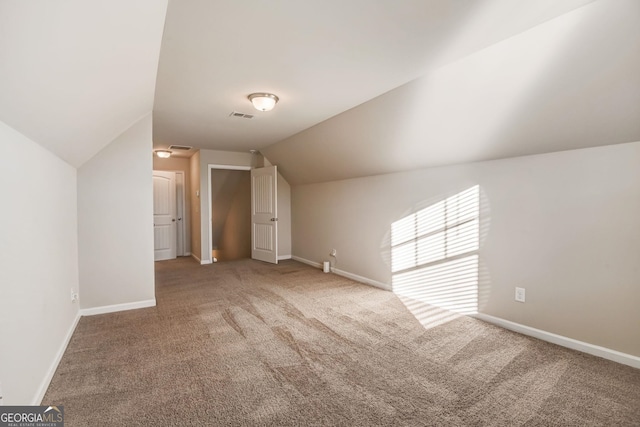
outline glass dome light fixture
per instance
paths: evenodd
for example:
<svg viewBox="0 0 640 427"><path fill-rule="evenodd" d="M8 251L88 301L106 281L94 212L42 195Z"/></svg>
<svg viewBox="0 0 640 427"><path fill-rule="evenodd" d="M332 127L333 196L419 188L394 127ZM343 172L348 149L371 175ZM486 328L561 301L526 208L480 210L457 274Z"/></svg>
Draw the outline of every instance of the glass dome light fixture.
<svg viewBox="0 0 640 427"><path fill-rule="evenodd" d="M155 154L160 158L168 158L171 156L172 152L169 150L155 150Z"/></svg>
<svg viewBox="0 0 640 427"><path fill-rule="evenodd" d="M256 109L264 112L272 110L275 106L279 99L276 95L269 93L253 93L248 96L248 98Z"/></svg>

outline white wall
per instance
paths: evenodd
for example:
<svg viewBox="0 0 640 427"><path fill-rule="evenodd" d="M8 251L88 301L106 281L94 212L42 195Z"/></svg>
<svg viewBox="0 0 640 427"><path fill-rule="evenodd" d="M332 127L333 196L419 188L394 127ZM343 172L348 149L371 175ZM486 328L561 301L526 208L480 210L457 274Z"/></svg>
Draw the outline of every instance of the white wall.
<svg viewBox="0 0 640 427"><path fill-rule="evenodd" d="M290 258L292 254L291 249L291 188L287 181L278 172L277 185L277 204L278 226L278 257L285 258Z"/></svg>
<svg viewBox="0 0 640 427"><path fill-rule="evenodd" d="M94 157L80 167L78 171L78 218L80 291L80 304L83 309L102 307L120 304L155 303L154 272L152 162L150 154L152 150L152 121L151 113L134 124Z"/></svg>
<svg viewBox="0 0 640 427"><path fill-rule="evenodd" d="M78 304L70 301L71 288L78 290L78 273L76 169L0 121L0 146L4 155L0 157L0 184L4 207L0 212L0 355L0 380L4 405L18 405L39 404L61 351L66 343L67 336L73 329L78 312Z"/></svg>
<svg viewBox="0 0 640 427"><path fill-rule="evenodd" d="M189 182L190 200L191 246L191 255L200 260L201 258L202 250L201 237L201 225L202 221L201 216L201 193L200 170L200 152L198 151L190 157L190 171Z"/></svg>
<svg viewBox="0 0 640 427"><path fill-rule="evenodd" d="M528 326L640 357L640 262L640 142L625 144L407 172L293 187L293 255L316 262L326 259L330 248L338 249L337 268L384 283L391 284L390 253L390 228L392 223L418 210L476 184L480 186L482 206L480 260L480 312ZM514 301L514 286L526 287L527 302L523 304Z"/></svg>

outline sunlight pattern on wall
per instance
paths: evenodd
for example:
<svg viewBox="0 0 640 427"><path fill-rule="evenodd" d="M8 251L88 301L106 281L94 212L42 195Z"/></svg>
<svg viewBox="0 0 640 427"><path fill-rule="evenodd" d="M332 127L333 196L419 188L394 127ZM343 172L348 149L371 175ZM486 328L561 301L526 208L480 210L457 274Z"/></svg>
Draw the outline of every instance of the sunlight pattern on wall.
<svg viewBox="0 0 640 427"><path fill-rule="evenodd" d="M478 303L478 260L479 238L479 186L475 186L399 220L391 225L391 252L392 284L394 293L432 305L465 314L477 313Z"/></svg>

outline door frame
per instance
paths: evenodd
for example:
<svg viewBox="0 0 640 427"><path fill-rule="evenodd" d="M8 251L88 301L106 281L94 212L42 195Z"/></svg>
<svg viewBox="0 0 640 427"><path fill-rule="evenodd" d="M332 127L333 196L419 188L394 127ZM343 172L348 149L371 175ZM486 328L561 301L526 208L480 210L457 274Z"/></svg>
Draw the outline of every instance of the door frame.
<svg viewBox="0 0 640 427"><path fill-rule="evenodd" d="M202 256L203 263L212 263L213 240L212 235L212 222L213 218L212 213L212 206L213 198L211 181L212 177L212 169L232 170L249 171L254 168L251 166L223 165L225 164L208 164L208 173L207 188L208 186L207 197L208 225L209 232L208 233L208 249L206 258Z"/></svg>
<svg viewBox="0 0 640 427"><path fill-rule="evenodd" d="M177 256L190 256L190 247L187 245L189 237L187 224L188 218L187 212L188 207L186 201L186 195L187 191L186 184L186 176L185 172L176 170L175 172L176 176L176 215L180 217L180 211L182 211L182 218L178 218L177 231ZM178 175L182 177L181 187L181 191L179 191ZM182 244L182 251L180 251L180 247Z"/></svg>

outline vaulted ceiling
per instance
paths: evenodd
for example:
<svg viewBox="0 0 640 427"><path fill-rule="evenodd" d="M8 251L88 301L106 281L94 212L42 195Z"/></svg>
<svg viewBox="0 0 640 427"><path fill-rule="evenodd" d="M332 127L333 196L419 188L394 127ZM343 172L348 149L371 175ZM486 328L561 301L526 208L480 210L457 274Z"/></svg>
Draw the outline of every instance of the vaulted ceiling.
<svg viewBox="0 0 640 427"><path fill-rule="evenodd" d="M262 150L292 184L310 183L461 163L489 160L636 141L640 141L640 1L599 1L539 25L534 28L432 71L422 77Z"/></svg>
<svg viewBox="0 0 640 427"><path fill-rule="evenodd" d="M103 148L140 118L152 111L156 74L167 0L112 0L100 2L81 0L0 0L0 120L51 151L74 166L79 166Z"/></svg>
<svg viewBox="0 0 640 427"><path fill-rule="evenodd" d="M510 0L379 0L275 0L269 1L171 0L132 0L115 0L99 3L76 0L0 0L0 119L78 167L139 118L153 109L155 146L192 145L197 148L234 151L261 150L293 185L425 167L640 140L640 3L636 0L541 0L521 2ZM274 111L263 113L253 110L246 95L259 91L275 92L281 99ZM229 117L231 111L254 114L253 120Z"/></svg>
<svg viewBox="0 0 640 427"><path fill-rule="evenodd" d="M202 148L237 151L261 150L294 185L428 167L640 140L640 2L633 0L540 0L525 2L502 0L453 1L449 0L387 0L231 2L192 0L169 3L159 67L154 113L154 140L156 145L183 144ZM273 112L254 111L246 95L263 91L275 93L281 98ZM229 116L232 111L254 114L251 120Z"/></svg>
<svg viewBox="0 0 640 427"><path fill-rule="evenodd" d="M239 1L186 0L170 2L168 11L161 52L154 112L154 140L158 146L178 143L204 148L237 151L261 149L419 77L428 71L456 60L588 3L593 0L537 0L533 2L515 2L508 0L453 1L449 0L382 0L373 2L369 0L315 0ZM251 92L273 92L281 98L277 108L268 114L254 111L247 97ZM232 111L255 114L252 120L229 117Z"/></svg>

